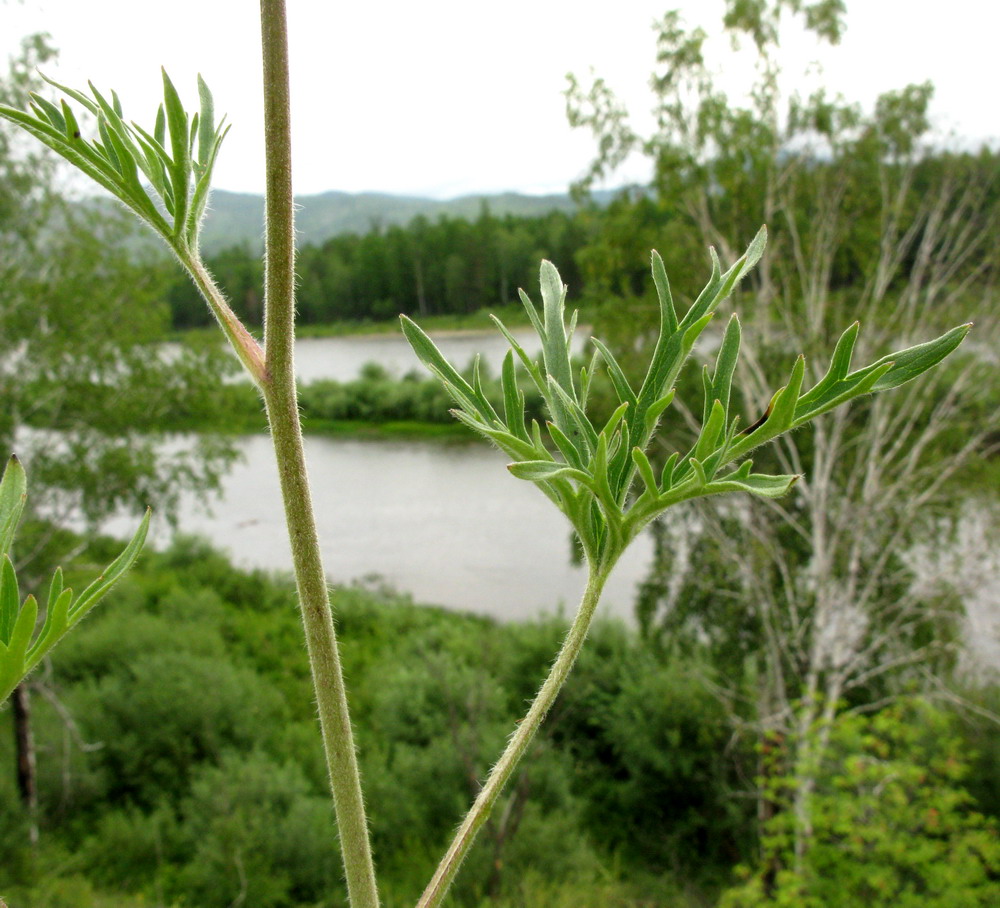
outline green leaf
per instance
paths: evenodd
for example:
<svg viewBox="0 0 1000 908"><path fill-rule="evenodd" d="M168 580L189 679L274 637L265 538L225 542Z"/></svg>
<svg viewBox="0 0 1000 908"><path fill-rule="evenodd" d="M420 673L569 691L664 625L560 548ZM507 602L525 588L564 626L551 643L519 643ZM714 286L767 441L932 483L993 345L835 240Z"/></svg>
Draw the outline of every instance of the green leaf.
<svg viewBox="0 0 1000 908"><path fill-rule="evenodd" d="M626 402L619 405L607 422L599 434L602 434L609 437L611 436L626 413L630 405Z"/></svg>
<svg viewBox="0 0 1000 908"><path fill-rule="evenodd" d="M589 367L581 367L580 384L580 406L586 410L589 397L589 393L593 377L595 373L601 357L600 351L595 347L591 357Z"/></svg>
<svg viewBox="0 0 1000 908"><path fill-rule="evenodd" d="M915 378L941 361L958 347L970 329L970 325L958 326L935 340L891 354L860 370L847 374L859 328L856 322L843 333L836 347L827 372L817 385L801 397L796 406L792 428L797 427L839 405L862 395L891 389Z"/></svg>
<svg viewBox="0 0 1000 908"><path fill-rule="evenodd" d="M873 369L890 363L892 367L882 374L870 390L877 392L897 387L915 378L937 364L956 349L971 329L972 324L964 324L953 329L936 339L898 352L885 357L873 364Z"/></svg>
<svg viewBox="0 0 1000 908"><path fill-rule="evenodd" d="M0 484L0 555L6 555L10 550L17 525L20 519L27 496L27 487L25 471L16 456L12 455L6 464Z"/></svg>
<svg viewBox="0 0 1000 908"><path fill-rule="evenodd" d="M709 420L704 425L694 449L693 456L702 461L717 448L719 437L723 432L725 425L726 414L721 402L716 400L713 406Z"/></svg>
<svg viewBox="0 0 1000 908"><path fill-rule="evenodd" d="M880 377L892 367L892 363L886 363L879 366L870 366L851 374L847 378L828 387L821 396L815 397L809 391L808 400L800 399L797 406L793 428L799 426L832 409L855 398L871 392L873 387Z"/></svg>
<svg viewBox="0 0 1000 908"><path fill-rule="evenodd" d="M101 186L110 191L165 238L182 258L196 246L199 224L207 201L211 174L225 130L215 126L210 93L202 80L198 81L202 108L197 115L199 148L197 161L191 160L191 143L196 136L189 134L189 119L172 84L164 71L164 103L159 107L153 136L134 124L125 125L118 95L112 91L110 103L92 83L89 87L93 98L45 77L46 81L97 118L100 139L90 142L81 138L79 122L65 99L58 106L35 95L31 101L31 114L0 106L0 116L9 119L65 158ZM140 170L174 222L167 221L139 178ZM192 169L197 177L193 195L190 191ZM169 134L172 155L164 149Z"/></svg>
<svg viewBox="0 0 1000 908"><path fill-rule="evenodd" d="M417 357L445 383L452 396L472 412L478 414L485 422L493 416L492 407L482 394L476 391L447 360L429 337L407 316L401 314L400 319L403 333Z"/></svg>
<svg viewBox="0 0 1000 908"><path fill-rule="evenodd" d="M35 629L38 612L37 602L34 596L29 595L22 606L18 615L7 645L7 651L6 658L10 660L12 666L16 666L19 673L18 683L25 674L26 652Z"/></svg>
<svg viewBox="0 0 1000 908"><path fill-rule="evenodd" d="M575 437L578 441L578 446L588 453L594 450L598 441L598 435L589 419L573 398L550 376L549 381L549 394L546 399L552 407L558 424L562 419L561 427L571 438Z"/></svg>
<svg viewBox="0 0 1000 908"><path fill-rule="evenodd" d="M582 469L586 466L587 452L581 452L574 443L555 423L548 421L546 427L550 436L569 465Z"/></svg>
<svg viewBox="0 0 1000 908"><path fill-rule="evenodd" d="M140 553L147 534L150 518L150 512L148 508L136 532L122 553L104 570L100 576L85 589L69 608L68 618L70 627L77 622L95 605L100 601L131 567Z"/></svg>
<svg viewBox="0 0 1000 908"><path fill-rule="evenodd" d="M69 628L68 612L72 597L72 589L61 590L55 598L50 594L43 626L27 653L24 670L25 674L30 671Z"/></svg>
<svg viewBox="0 0 1000 908"><path fill-rule="evenodd" d="M520 459L533 459L548 452L542 444L536 445L529 441L524 441L504 429L489 426L462 410L454 409L449 412L459 421L478 434L483 435L509 456Z"/></svg>
<svg viewBox="0 0 1000 908"><path fill-rule="evenodd" d="M649 494L655 497L659 494L660 490L657 484L652 467L646 454L639 447L633 447L631 453L634 462Z"/></svg>
<svg viewBox="0 0 1000 908"><path fill-rule="evenodd" d="M713 274L709 283L689 310L680 324L681 328L689 326L713 310L730 295L732 291L748 272L755 266L762 256L766 246L767 234L766 228L762 226L744 254L724 275L719 275L718 259L713 248L711 252L713 261Z"/></svg>
<svg viewBox="0 0 1000 908"><path fill-rule="evenodd" d="M721 268L717 254L713 246L709 249L712 265L712 270L709 280L677 327L682 330L696 321L711 310L720 301L719 290L722 280Z"/></svg>
<svg viewBox="0 0 1000 908"><path fill-rule="evenodd" d="M728 460L737 459L754 448L774 438L804 421L797 419L795 410L804 375L805 363L801 354L794 364L788 383L773 396L761 419L743 431L739 440L732 445L728 454Z"/></svg>
<svg viewBox="0 0 1000 908"><path fill-rule="evenodd" d="M46 82L79 103L95 117L99 115L99 107L84 94L60 83L39 72L39 76Z"/></svg>
<svg viewBox="0 0 1000 908"><path fill-rule="evenodd" d="M404 331L419 356L464 408L456 416L517 459L509 468L513 475L535 482L569 517L590 559L605 565L613 563L629 539L666 507L691 498L737 491L771 498L785 494L798 477L752 474L749 459L721 478L717 472L752 449L837 404L869 391L897 387L941 360L956 347L969 328L965 325L930 343L906 350L852 373L848 372L858 328L853 324L839 340L826 375L804 394L805 360L797 357L786 385L773 395L763 417L738 435L739 419L730 416L733 383L741 347L741 325L735 314L728 320L713 367L703 369L704 400L701 433L688 455L670 454L658 483L646 450L660 417L673 399L672 385L696 341L713 317L713 312L761 258L767 239L763 227L739 260L723 274L717 255L711 250L712 274L704 289L679 322L662 259L653 253L652 268L660 306L660 333L639 392L635 392L611 351L598 339L590 369L581 369L579 397L572 380L569 345L577 314L565 325L565 289L554 266L545 261L541 266L542 318L524 292L520 295L544 347L541 364L532 361L498 319L493 319L511 345L501 375L506 425L477 399L485 396L477 378L470 387L419 330L404 318ZM553 415L547 432L564 460L557 462L543 445L538 421L524 425L524 397L516 383L514 354L520 358ZM598 355L604 359L619 405L599 433L584 410ZM643 490L629 498L637 473Z"/></svg>
<svg viewBox="0 0 1000 908"><path fill-rule="evenodd" d="M200 104L200 109L198 133L198 152L197 159L200 164L205 165L211 160L216 135L214 121L214 103L212 95L202 76L198 74L197 81Z"/></svg>
<svg viewBox="0 0 1000 908"><path fill-rule="evenodd" d="M182 236L187 222L188 202L188 189L191 169L190 164L188 129L188 116L177 92L165 69L161 69L162 75L165 108L171 148L172 163L170 168L173 208L173 227L175 235Z"/></svg>
<svg viewBox="0 0 1000 908"><path fill-rule="evenodd" d="M738 360L741 340L741 327L738 317L733 313L728 323L717 355L715 372L707 386L703 414L703 422L707 421L713 401L719 401L728 418L731 387L733 377Z"/></svg>
<svg viewBox="0 0 1000 908"><path fill-rule="evenodd" d="M504 420L508 428L515 435L527 441L528 437L525 421L525 403L524 396L517 385L512 350L508 350L504 358L501 373L501 384L504 400Z"/></svg>
<svg viewBox="0 0 1000 908"><path fill-rule="evenodd" d="M804 377L805 365L805 357L800 354L796 360L788 382L775 397L768 423L773 422L775 429L779 432L783 432L792 426L796 404L798 400Z"/></svg>
<svg viewBox="0 0 1000 908"><path fill-rule="evenodd" d="M652 404L648 407L644 416L644 438L650 438L662 414L673 401L675 394L675 389L671 389L668 393Z"/></svg>
<svg viewBox="0 0 1000 908"><path fill-rule="evenodd" d="M33 596L28 596L14 626L8 643L0 642L0 704L4 701L27 674L25 652L37 619L37 604Z"/></svg>
<svg viewBox="0 0 1000 908"><path fill-rule="evenodd" d="M16 622L20 604L19 589L15 572L9 556L5 554L0 565L0 643L8 645Z"/></svg>
<svg viewBox="0 0 1000 908"><path fill-rule="evenodd" d="M810 406L813 398L820 398L832 387L845 378L848 374L855 344L860 327L860 323L855 320L842 334L838 341L831 359L830 365L824 377L806 394L800 398L800 405L805 406Z"/></svg>
<svg viewBox="0 0 1000 908"><path fill-rule="evenodd" d="M540 282L543 305L544 331L543 342L543 357L547 373L552 377L571 399L575 400L576 394L572 379L572 372L567 347L567 335L564 321L566 289L556 268L550 261L543 260L540 269Z"/></svg>
<svg viewBox="0 0 1000 908"><path fill-rule="evenodd" d="M229 131L230 126L220 124L220 128L216 132L207 161L203 162L203 172L197 182L191 201L191 212L189 216L188 236L191 247L197 247L198 241L198 234L209 196L212 172L222 143Z"/></svg>
<svg viewBox="0 0 1000 908"><path fill-rule="evenodd" d="M154 137L137 124L133 123L131 127L136 137L137 143L142 150L145 163L142 170L161 196L165 199L170 191L169 182L170 176L169 171L172 161L161 140ZM160 109L162 115L162 105Z"/></svg>
<svg viewBox="0 0 1000 908"><path fill-rule="evenodd" d="M645 422L645 415L656 402L662 399L667 388L671 387L685 360L695 339L711 318L710 313L690 328L681 328L668 338L661 334L658 340L648 369L639 393L637 403L630 417L630 434L644 448L648 442L649 436L643 433Z"/></svg>
<svg viewBox="0 0 1000 908"><path fill-rule="evenodd" d="M679 454L676 451L669 456L661 472L660 487L663 492L669 491L673 484L675 467L679 458Z"/></svg>
<svg viewBox="0 0 1000 908"><path fill-rule="evenodd" d="M606 517L611 518L619 509L615 494L612 489L609 474L609 453L607 436L600 434L598 438L597 447L590 468L590 472L593 477L593 487L599 500L606 510Z"/></svg>
<svg viewBox="0 0 1000 908"><path fill-rule="evenodd" d="M565 334L566 339L565 343L567 356L571 362L572 356L572 342L576 331L579 314L579 310L574 309L571 313Z"/></svg>
<svg viewBox="0 0 1000 908"><path fill-rule="evenodd" d="M0 106L0 116L14 123L70 162L93 180L113 194L121 198L119 175L109 163L84 141L68 137L55 129L47 122L12 108ZM78 134L78 129L68 107L64 105L63 112L67 121L67 129Z"/></svg>
<svg viewBox="0 0 1000 908"><path fill-rule="evenodd" d="M529 296L524 290L519 288L518 292L519 297L533 327L540 339L544 342L546 335L545 328L540 319L534 305Z"/></svg>
<svg viewBox="0 0 1000 908"><path fill-rule="evenodd" d="M671 335L678 329L678 322L668 279L662 259L654 249L651 254L652 274L657 294L660 312L660 329L661 335Z"/></svg>
<svg viewBox="0 0 1000 908"><path fill-rule="evenodd" d="M51 102L37 94L33 93L29 95L31 105L39 116L46 118L55 129L65 134L67 130L67 125L65 119L57 106Z"/></svg>
<svg viewBox="0 0 1000 908"><path fill-rule="evenodd" d="M165 148L166 140L166 123L164 107L161 103L158 108L155 120L153 136L156 144Z"/></svg>
<svg viewBox="0 0 1000 908"><path fill-rule="evenodd" d="M783 475L749 474L736 479L734 473L713 481L705 486L702 494L709 495L737 491L743 491L760 497L771 498L776 498L784 496L798 479L798 475Z"/></svg>
<svg viewBox="0 0 1000 908"><path fill-rule="evenodd" d="M517 478L534 482L543 482L558 478L567 478L587 483L591 482L591 477L583 471L564 464L551 461L538 460L513 463L508 465L508 470Z"/></svg>
<svg viewBox="0 0 1000 908"><path fill-rule="evenodd" d="M520 344L496 315L490 314L491 319L503 335L519 358L541 394L546 395L546 384L538 366L528 355Z"/></svg>
<svg viewBox="0 0 1000 908"><path fill-rule="evenodd" d="M634 407L637 402L636 396L616 359L607 347L598 338L592 338L592 342L606 364L611 381L620 402L628 403Z"/></svg>

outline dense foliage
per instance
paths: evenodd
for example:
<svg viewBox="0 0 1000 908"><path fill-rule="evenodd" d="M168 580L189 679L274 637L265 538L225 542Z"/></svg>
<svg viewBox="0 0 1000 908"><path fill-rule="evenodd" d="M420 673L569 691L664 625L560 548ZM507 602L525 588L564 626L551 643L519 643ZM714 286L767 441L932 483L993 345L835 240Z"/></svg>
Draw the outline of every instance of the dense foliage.
<svg viewBox="0 0 1000 908"><path fill-rule="evenodd" d="M335 904L338 889L324 775L292 587L281 579L237 571L203 545L189 540L154 558L123 582L112 604L79 628L41 679L35 701L41 799L42 852L35 856L17 830L23 819L12 784L9 728L0 729L2 816L0 890L15 904L47 905L43 892L82 886L141 894L169 903L228 906L242 891L255 906ZM721 759L728 733L724 714L681 664L665 669L620 626L604 624L557 710L560 720L549 726L472 859L477 868L457 894L460 905L526 893L530 904L542 905L547 886L575 891L627 877L646 882L612 887L622 899L628 892L666 898L674 871L698 866L706 854L717 872L747 848L747 805L732 796L734 761ZM340 621L387 904L402 905L414 896L469 796L544 670L562 629L558 620L510 626L418 606L391 592L347 590ZM34 879L43 855L76 854L60 881ZM668 746L684 739L683 752Z"/></svg>
<svg viewBox="0 0 1000 908"><path fill-rule="evenodd" d="M9 711L0 716L0 891L12 906L86 906L134 904L227 906L240 899L263 908L341 904L323 767L292 585L285 579L237 570L203 544L188 538L161 555L149 555L112 598L66 641L36 685L35 724L39 758L41 846L32 851L13 782ZM754 855L754 800L747 796L758 759L750 739L734 739L724 705L703 685L712 672L698 657L654 652L622 625L600 623L543 734L475 851L455 895L455 905L701 905ZM358 588L345 591L340 623L387 906L410 904L469 797L542 673L563 629L557 619L506 625L417 605L390 591ZM984 892L1000 892L996 859L986 845L968 853L969 840L945 834L953 826L963 837L991 827L969 811L998 811L998 802L971 803L963 785L984 789L998 784L997 766L980 764L970 778L966 742L981 732L925 705L905 727L889 712L870 729L860 719L838 732L837 747L850 750L859 733L877 758L882 734L891 734L893 763L839 780L836 757L823 811L864 810L885 820L871 831L882 847L904 856L938 810L941 825L932 845L942 867L957 859L976 862ZM881 805L877 771L918 787ZM860 854L840 853L838 873L863 874ZM844 783L864 789L866 801L837 798ZM111 551L92 546L80 569ZM833 832L850 819L833 812L828 821ZM922 782L914 776L913 764L935 774Z"/></svg>

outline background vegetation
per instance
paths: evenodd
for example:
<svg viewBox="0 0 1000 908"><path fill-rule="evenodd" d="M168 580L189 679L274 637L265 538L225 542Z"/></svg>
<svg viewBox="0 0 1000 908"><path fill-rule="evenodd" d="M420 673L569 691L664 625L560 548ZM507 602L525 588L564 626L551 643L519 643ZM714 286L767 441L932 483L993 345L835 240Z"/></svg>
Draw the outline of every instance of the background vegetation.
<svg viewBox="0 0 1000 908"><path fill-rule="evenodd" d="M111 601L61 646L59 656L36 681L35 731L38 753L40 845L31 847L10 771L0 777L4 829L0 853L9 905L86 905L102 892L139 903L228 905L241 896L263 906L341 904L337 866L328 860L330 815L291 582L234 569L200 542L181 539L165 554L148 556ZM459 881L454 904L594 905L709 904L736 864L755 864L754 803L746 786L759 757L751 737L735 738L725 707L703 682L714 674L697 656L655 651L619 624L601 623L542 736ZM562 631L559 621L507 625L418 605L388 590L350 590L340 620L387 906L412 903L459 813L543 672ZM983 887L997 868L995 829L973 812L968 787L997 786L996 767L969 760L988 724L908 699L914 705L845 726L835 745L853 754L851 735L861 735L872 755L855 770L833 757L824 804L826 852L815 860L851 868L851 855L836 847L846 823L898 853L910 878L919 873L924 847L947 886ZM11 766L13 737L7 727L0 734L0 760ZM882 813L878 782L896 794L892 811ZM997 818L1000 806L994 794L974 806ZM886 872L884 857L862 848L859 857ZM85 558L100 564L112 547L96 545ZM837 794L845 788L866 790L867 802ZM781 834L776 827L764 840L766 852ZM60 872L39 878L40 866L58 866Z"/></svg>

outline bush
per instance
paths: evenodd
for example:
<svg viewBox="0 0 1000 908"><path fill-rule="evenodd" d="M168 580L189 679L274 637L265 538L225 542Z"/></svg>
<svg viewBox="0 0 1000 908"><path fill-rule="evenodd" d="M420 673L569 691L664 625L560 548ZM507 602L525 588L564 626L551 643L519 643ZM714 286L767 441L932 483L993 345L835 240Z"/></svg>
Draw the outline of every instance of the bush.
<svg viewBox="0 0 1000 908"><path fill-rule="evenodd" d="M969 769L948 715L921 700L909 700L872 716L844 715L836 720L827 754L817 778L818 785L813 804L813 829L804 856L795 864L789 810L780 810L765 826L763 841L764 866L724 897L719 908L751 908L765 905L813 908L986 908L1000 904L1000 839L996 825L971 809L971 798L961 784ZM787 802L778 788L777 803Z"/></svg>

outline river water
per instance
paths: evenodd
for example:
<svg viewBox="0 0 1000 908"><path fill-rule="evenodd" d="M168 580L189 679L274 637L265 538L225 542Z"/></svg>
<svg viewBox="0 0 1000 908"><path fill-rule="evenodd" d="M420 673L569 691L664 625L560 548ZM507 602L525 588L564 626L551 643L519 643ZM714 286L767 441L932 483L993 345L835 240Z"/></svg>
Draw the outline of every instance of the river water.
<svg viewBox="0 0 1000 908"><path fill-rule="evenodd" d="M413 370L423 371L423 367L399 331L387 334L325 338L305 338L296 342L296 373L301 382L309 382L318 379L332 379L346 381L356 378L362 366L375 361L397 377ZM480 354L482 364L494 375L498 375L509 346L505 338L496 330L479 331L457 331L433 334L432 339L444 355L461 370L467 366L476 354ZM540 344L533 330L519 327L510 332L529 355L536 356L540 350ZM585 327L574 334L573 354L582 354L589 336Z"/></svg>
<svg viewBox="0 0 1000 908"><path fill-rule="evenodd" d="M306 437L306 450L325 566L332 581L342 583L377 577L420 601L509 619L574 608L585 582L584 569L571 565L571 530L565 518L534 485L511 477L505 468L506 456L482 444L441 444ZM180 524L185 531L201 534L228 551L239 565L290 570L291 564L270 440L265 436L251 436L239 441L243 459L225 478L222 498L208 513L193 499L182 503ZM652 549L648 538L638 539L608 582L604 609L623 617L629 617L636 587L647 571ZM159 546L170 540L167 526L153 528L153 543ZM129 524L115 520L111 530L122 535Z"/></svg>
<svg viewBox="0 0 1000 908"><path fill-rule="evenodd" d="M332 581L342 583L376 577L420 601L512 620L575 607L586 581L584 569L573 565L569 522L533 484L512 478L505 468L506 456L482 442L454 443L341 439L311 436L305 440L325 566ZM222 497L207 512L193 497L182 502L179 525L187 532L199 533L230 553L237 565L290 570L291 563L271 445L265 436L249 436L238 442L243 458L224 480ZM403 337L395 335L300 340L296 349L297 375L306 382L319 378L352 379L366 362L377 362L398 375L421 368ZM630 617L636 588L647 572L653 551L649 538L638 538L609 580L601 609L623 617ZM500 335L493 333L449 333L433 339L454 363L462 367L478 352L492 371L497 373L508 345ZM158 547L169 543L170 531L165 524L154 524L151 541ZM530 353L537 352L537 339L531 331L514 332ZM125 535L128 523L115 520L107 529ZM582 350L584 332L576 346Z"/></svg>

